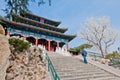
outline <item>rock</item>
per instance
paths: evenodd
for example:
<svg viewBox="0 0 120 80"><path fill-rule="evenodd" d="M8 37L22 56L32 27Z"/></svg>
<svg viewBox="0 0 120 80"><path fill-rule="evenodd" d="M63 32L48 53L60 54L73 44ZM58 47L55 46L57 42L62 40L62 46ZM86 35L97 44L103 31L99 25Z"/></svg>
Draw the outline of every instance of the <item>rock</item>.
<svg viewBox="0 0 120 80"><path fill-rule="evenodd" d="M107 64L111 61L109 59L105 59L103 58L99 61L103 64L109 65Z"/></svg>
<svg viewBox="0 0 120 80"><path fill-rule="evenodd" d="M0 34L6 35L5 34L5 32L2 25L0 23Z"/></svg>
<svg viewBox="0 0 120 80"><path fill-rule="evenodd" d="M6 72L7 66L8 68L9 63L8 59L10 54L12 54L10 52L8 40L4 35L5 34L4 30L0 24L0 80L5 80Z"/></svg>
<svg viewBox="0 0 120 80"><path fill-rule="evenodd" d="M46 65L44 61L43 62L43 57L39 50L39 48L35 46L32 46L28 51L20 52L16 52L10 55L9 62L10 60L10 64L7 70L6 80L44 80L46 77Z"/></svg>

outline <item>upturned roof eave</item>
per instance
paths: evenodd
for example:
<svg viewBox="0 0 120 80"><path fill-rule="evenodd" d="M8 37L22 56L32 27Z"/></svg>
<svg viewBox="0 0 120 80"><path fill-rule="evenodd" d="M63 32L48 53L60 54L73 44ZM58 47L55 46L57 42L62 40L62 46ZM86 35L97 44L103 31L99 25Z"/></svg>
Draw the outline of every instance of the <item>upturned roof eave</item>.
<svg viewBox="0 0 120 80"><path fill-rule="evenodd" d="M77 36L75 35L70 35L70 37L69 42Z"/></svg>
<svg viewBox="0 0 120 80"><path fill-rule="evenodd" d="M19 23L13 22L15 21L10 21L6 19L4 19L0 17L0 21L1 20L7 23L17 25L23 27L30 28L36 30L43 31L47 33L52 33L53 34L62 36L67 37L69 38L69 42L70 41L77 36L73 35L66 35L62 33L52 31L40 28L34 27L35 26L30 26L25 24Z"/></svg>
<svg viewBox="0 0 120 80"><path fill-rule="evenodd" d="M42 18L49 21L57 23L57 25L61 24L61 21L56 21L52 20L39 16L36 15L28 12L24 11L26 15L27 14L38 18ZM56 27L57 27L57 26L56 25Z"/></svg>
<svg viewBox="0 0 120 80"><path fill-rule="evenodd" d="M45 26L49 26L51 28L62 30L62 32L64 32L68 30L68 28L60 28L56 27L46 24L41 23L27 18L25 18L21 16L17 15L13 13L12 14L12 15L22 19L25 20L35 23L41 25Z"/></svg>

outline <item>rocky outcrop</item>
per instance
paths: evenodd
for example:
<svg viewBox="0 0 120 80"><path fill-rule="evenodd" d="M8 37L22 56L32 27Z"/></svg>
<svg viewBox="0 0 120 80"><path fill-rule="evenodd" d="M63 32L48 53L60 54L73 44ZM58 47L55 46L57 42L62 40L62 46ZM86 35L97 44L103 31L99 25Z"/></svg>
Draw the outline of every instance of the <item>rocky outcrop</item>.
<svg viewBox="0 0 120 80"><path fill-rule="evenodd" d="M8 58L10 54L9 45L8 40L5 36L5 34L4 36L5 32L2 26L0 24L0 80L5 80L6 72L6 70L9 64Z"/></svg>
<svg viewBox="0 0 120 80"><path fill-rule="evenodd" d="M6 80L45 80L46 75L46 71L45 69L46 65L43 59L42 53L39 49L39 48L35 46L31 46L29 50L22 52L16 52L11 54L9 59L10 63L10 64L7 70Z"/></svg>
<svg viewBox="0 0 120 80"><path fill-rule="evenodd" d="M0 80L45 80L46 76L46 64L43 59L44 59L42 55L42 51L40 51L40 49L38 47L34 46L30 47L30 49L23 52L16 52L15 53L14 48L13 46L9 46L8 39L5 35L4 36L5 32L2 26L0 24Z"/></svg>
<svg viewBox="0 0 120 80"><path fill-rule="evenodd" d="M0 23L0 34L3 34L4 36L5 32L2 25Z"/></svg>

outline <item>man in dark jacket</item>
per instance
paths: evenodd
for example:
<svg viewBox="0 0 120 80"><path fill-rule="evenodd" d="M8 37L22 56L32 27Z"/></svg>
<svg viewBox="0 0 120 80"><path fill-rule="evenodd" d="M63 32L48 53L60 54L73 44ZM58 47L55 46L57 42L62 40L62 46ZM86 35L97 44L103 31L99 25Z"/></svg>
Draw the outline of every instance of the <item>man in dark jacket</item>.
<svg viewBox="0 0 120 80"><path fill-rule="evenodd" d="M87 51L85 51L84 48L81 52L82 55L84 60L84 63L87 63L87 58L86 57L87 55Z"/></svg>

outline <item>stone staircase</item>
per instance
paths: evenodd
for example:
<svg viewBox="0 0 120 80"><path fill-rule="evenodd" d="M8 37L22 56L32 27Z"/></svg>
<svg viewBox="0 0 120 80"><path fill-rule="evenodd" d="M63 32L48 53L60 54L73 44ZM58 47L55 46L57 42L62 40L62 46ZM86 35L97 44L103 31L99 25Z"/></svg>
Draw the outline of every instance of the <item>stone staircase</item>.
<svg viewBox="0 0 120 80"><path fill-rule="evenodd" d="M77 58L69 56L63 56L59 54L55 53L52 53L48 54L58 74L61 80L120 80L120 77L117 76L104 70L97 67L91 64L90 63L86 64L81 60Z"/></svg>

